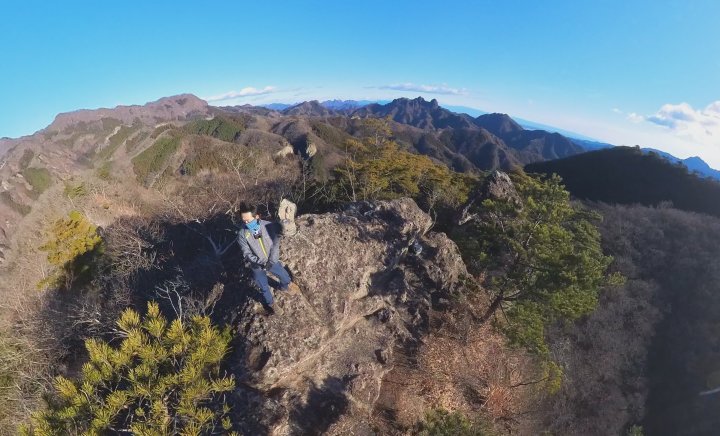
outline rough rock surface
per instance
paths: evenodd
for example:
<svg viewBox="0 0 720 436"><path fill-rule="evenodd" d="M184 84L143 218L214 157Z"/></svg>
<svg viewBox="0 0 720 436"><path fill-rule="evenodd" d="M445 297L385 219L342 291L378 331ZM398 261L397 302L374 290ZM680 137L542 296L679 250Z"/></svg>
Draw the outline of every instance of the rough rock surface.
<svg viewBox="0 0 720 436"><path fill-rule="evenodd" d="M468 222L481 219L480 207L483 201L487 199L495 200L506 199L521 204L520 198L513 183L508 174L501 171L496 170L486 178L484 182L470 197L468 201L461 211L457 219L458 224L462 225Z"/></svg>
<svg viewBox="0 0 720 436"><path fill-rule="evenodd" d="M517 200L519 198L514 185L508 174L501 171L496 170L487 178L481 187L479 194L481 199L513 199Z"/></svg>
<svg viewBox="0 0 720 436"><path fill-rule="evenodd" d="M256 313L250 304L239 314L237 324L242 343L236 357L240 389L236 392L247 403L252 414L246 420L248 433L259 432L277 435L326 434L374 434L374 405L381 391L383 376L393 368L393 355L396 350L413 343L427 326L427 313L438 295L446 295L460 287L466 270L455 244L442 233L428 233L432 220L411 199L355 204L340 213L301 216L297 221L297 234L282 241L281 258L302 290L300 296L274 292L285 314L268 317Z"/></svg>

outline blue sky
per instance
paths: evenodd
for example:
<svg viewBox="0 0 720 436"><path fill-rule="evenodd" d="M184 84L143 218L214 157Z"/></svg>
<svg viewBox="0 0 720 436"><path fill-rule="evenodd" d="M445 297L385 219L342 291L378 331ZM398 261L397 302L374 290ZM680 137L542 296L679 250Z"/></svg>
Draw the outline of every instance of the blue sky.
<svg viewBox="0 0 720 436"><path fill-rule="evenodd" d="M120 104L140 104L165 96L188 92L210 99L216 105L299 101L311 99L384 99L423 96L448 104L501 112L573 131L616 144L639 145L663 149L681 157L699 155L717 168L720 163L720 0L490 1L267 1L188 2L184 1L64 2L14 1L0 0L0 137L26 135L47 126L57 113L83 108L111 107Z"/></svg>

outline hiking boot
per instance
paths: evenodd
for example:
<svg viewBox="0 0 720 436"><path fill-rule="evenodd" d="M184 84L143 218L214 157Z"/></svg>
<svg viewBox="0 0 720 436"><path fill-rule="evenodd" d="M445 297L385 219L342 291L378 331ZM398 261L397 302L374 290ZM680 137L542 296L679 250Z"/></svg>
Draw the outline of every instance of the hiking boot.
<svg viewBox="0 0 720 436"><path fill-rule="evenodd" d="M282 309L274 305L268 305L264 303L262 304L261 305L261 310L256 312L265 316L271 316L277 314L281 314L283 313Z"/></svg>
<svg viewBox="0 0 720 436"><path fill-rule="evenodd" d="M288 294L293 295L297 295L301 293L301 291L299 287L296 283L292 282L290 282L287 288L287 290Z"/></svg>
<svg viewBox="0 0 720 436"><path fill-rule="evenodd" d="M275 304L272 304L274 305L269 307L272 314L282 315L284 314L284 310L282 308Z"/></svg>

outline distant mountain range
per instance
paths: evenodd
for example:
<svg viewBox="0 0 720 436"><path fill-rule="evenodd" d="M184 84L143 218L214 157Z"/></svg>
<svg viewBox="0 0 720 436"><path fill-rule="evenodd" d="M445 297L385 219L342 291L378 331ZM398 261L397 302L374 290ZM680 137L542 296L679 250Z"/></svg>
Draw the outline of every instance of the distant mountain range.
<svg viewBox="0 0 720 436"><path fill-rule="evenodd" d="M467 170L466 166L458 154L466 159L476 168L484 170L521 166L527 163L562 157L582 152L583 149L564 136L554 133L526 130L506 114L485 114L474 118L467 114L453 112L440 106L436 99L428 101L421 98L411 99L401 98L384 105L378 104L371 104L354 111L351 115L361 117L388 117L399 124L412 126L423 130L424 135L412 144L417 151L443 161L457 170Z"/></svg>
<svg viewBox="0 0 720 436"><path fill-rule="evenodd" d="M556 164L570 184L576 175L581 178L595 170L595 179L581 185L589 190L596 181L616 177L612 159L618 159L628 178L652 170L656 181L671 176L662 169L670 167L677 183L694 186L696 178L704 183L697 188L712 191L711 180L694 177L698 175L720 179L720 172L711 168L699 158L680 159L660 151L635 149L630 159L625 154L607 153L619 148L605 143L567 136L555 131L527 128L527 124L505 114L477 112L472 114L453 111L440 105L437 100L399 98L389 102L376 102L345 100L309 101L291 105L244 105L216 107L190 94L161 99L144 105L124 106L108 109L82 110L61 114L46 128L22 138L0 138L0 263L2 259L3 234L22 216L31 212L37 200L48 190L57 195L78 176L122 179L125 188L152 188L171 179L182 184L208 144L251 147L273 156L299 155L313 158L320 172L328 173L346 159L347 140L363 135L364 118L388 118L395 140L405 149L426 156L460 173L522 168L552 170ZM681 202L683 195L675 193L671 200ZM636 158L638 153L654 160L646 161ZM668 165L658 167L657 160Z"/></svg>
<svg viewBox="0 0 720 436"><path fill-rule="evenodd" d="M435 99L427 101L419 97L414 99L400 98L392 101L344 100L307 101L294 104L274 103L258 106L247 105L217 108L223 111L234 113L250 113L256 116L269 116L273 114L300 117L333 117L337 116L372 117L389 117L396 123L420 129L425 132L409 132L406 126L397 128L400 137L412 148L446 163L456 170L504 168L523 165L532 162L555 159L587 151L610 148L615 145L598 141L570 131L502 114L491 114L481 110L463 106L441 106ZM143 106L120 106L114 109L82 110L58 115L53 123L46 130L60 130L75 123L100 120L105 117L114 118L126 123L136 120L144 122L160 122L165 119L191 118L205 112L206 103L191 94L168 97L174 103L168 105L165 98ZM720 180L720 171L713 169L699 157L680 159L668 153L649 148L647 152L653 151L673 163L679 162L699 175ZM0 153L9 148L12 140L0 140Z"/></svg>
<svg viewBox="0 0 720 436"><path fill-rule="evenodd" d="M525 170L529 172L550 174L555 173L561 176L567 189L577 198L614 204L640 204L654 206L660 205L664 202L671 202L674 208L720 216L720 184L711 179L698 177L687 168L673 163L665 156L635 147L616 146L612 148L592 151L557 160L533 163L525 166Z"/></svg>
<svg viewBox="0 0 720 436"><path fill-rule="evenodd" d="M587 136L560 128L516 117L511 119L515 125L527 131L542 131L559 134L570 140L585 151L599 150L614 147L615 145L599 141ZM684 159L679 158L669 153L652 148L641 148L647 152L654 152L671 162L676 163L680 162L693 172L704 177L709 177L720 181L720 171L712 168L699 157L695 156ZM374 110L391 102L384 100L377 101L369 100L328 100L317 104L332 111L347 113L373 104L377 105ZM442 109L455 113L456 117L444 114L445 122L456 128L463 125L469 127L463 120L479 117L490 113L477 109L465 106L443 105ZM287 112L288 108L299 107L307 102L296 104L273 103L262 106L274 110ZM425 125L429 125L428 121L413 120L414 122L407 123L421 128ZM522 141L528 139L526 133L515 136L525 136L525 138L516 138L515 141ZM490 126L482 126L499 136ZM314 110L314 114L319 116L323 111ZM397 121L402 122L408 121L401 116ZM307 112L306 110L298 108L297 112ZM442 128L444 122L440 122L437 127ZM505 136L506 143L509 138ZM382 115L387 116L389 112Z"/></svg>
<svg viewBox="0 0 720 436"><path fill-rule="evenodd" d="M386 103L390 101L364 100L345 100L336 99L332 100L327 100L318 103L328 109L336 111L347 111L357 109L366 105L376 103ZM262 105L260 106L277 111L283 111L294 106L297 106L305 102L301 102L292 104L280 103L273 103Z"/></svg>
<svg viewBox="0 0 720 436"><path fill-rule="evenodd" d="M699 157L693 156L685 159L681 159L660 150L649 148L643 148L642 150L648 153L653 152L673 163L681 163L691 171L699 174L703 176L712 178L720 181L720 171L712 168L703 160Z"/></svg>
<svg viewBox="0 0 720 436"><path fill-rule="evenodd" d="M218 108L228 112L278 117L291 117L311 120L314 127L313 135L332 143L340 133L333 133L333 138L323 137L330 134L328 127L319 127L320 123L331 126L345 135L353 135L357 127L353 120L360 118L388 118L393 121L392 127L397 140L411 150L444 163L457 171L490 170L497 168L506 169L521 167L527 163L562 157L583 152L582 148L563 135L541 130L527 130L505 114L482 114L475 117L465 113L458 113L441 106L435 98L429 101L420 97L413 99L399 98L389 102L375 102L348 100L308 101L291 105L278 103L255 107L248 105Z"/></svg>

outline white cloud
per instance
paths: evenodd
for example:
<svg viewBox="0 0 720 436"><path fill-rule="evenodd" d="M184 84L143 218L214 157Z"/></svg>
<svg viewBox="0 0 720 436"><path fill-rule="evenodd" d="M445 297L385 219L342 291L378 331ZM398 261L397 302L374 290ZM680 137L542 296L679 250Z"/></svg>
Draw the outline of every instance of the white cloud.
<svg viewBox="0 0 720 436"><path fill-rule="evenodd" d="M720 100L712 103L703 109L695 109L689 103L671 104L666 104L661 107L657 113L644 117L644 120L664 127L670 130L677 135L687 137L700 143L709 144L711 140L716 146L720 137Z"/></svg>
<svg viewBox="0 0 720 436"><path fill-rule="evenodd" d="M718 116L720 116L720 100L712 103L706 107L705 112L711 115Z"/></svg>
<svg viewBox="0 0 720 436"><path fill-rule="evenodd" d="M239 91L230 91L223 94L202 98L208 102L213 102L229 100L241 97L257 96L264 95L272 93L277 92L277 88L273 86L266 86L265 88L259 89L252 87L247 87L243 88Z"/></svg>
<svg viewBox="0 0 720 436"><path fill-rule="evenodd" d="M450 87L446 84L436 85L427 85L408 83L403 83L399 84L395 84L379 86L375 88L382 89L412 92L418 92L434 94L449 95L466 95L468 91L464 88L454 88Z"/></svg>
<svg viewBox="0 0 720 436"><path fill-rule="evenodd" d="M636 113L633 112L628 114L626 118L632 122L637 124L642 122L645 121L645 117Z"/></svg>

